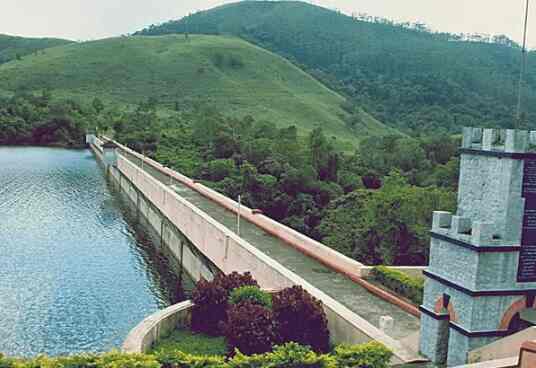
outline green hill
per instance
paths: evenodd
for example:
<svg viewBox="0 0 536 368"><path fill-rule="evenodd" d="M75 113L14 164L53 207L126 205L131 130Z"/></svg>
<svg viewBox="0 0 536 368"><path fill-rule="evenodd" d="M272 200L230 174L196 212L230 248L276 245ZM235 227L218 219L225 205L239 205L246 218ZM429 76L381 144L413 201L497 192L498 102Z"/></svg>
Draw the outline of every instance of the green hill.
<svg viewBox="0 0 536 368"><path fill-rule="evenodd" d="M520 64L520 51L518 46L506 37L497 37L491 42L467 42L458 35L430 32L420 24L409 29L407 25L398 25L383 19L371 20L356 19L334 11L301 2L291 1L245 1L197 13L186 18L145 29L139 34L152 35L176 33L233 34L271 50L291 60L332 87L350 96L356 104L363 107L382 122L409 132L438 131L457 132L462 125L485 125L507 127L512 126ZM532 122L531 128L536 126L536 52L529 54L529 68L525 121Z"/></svg>
<svg viewBox="0 0 536 368"><path fill-rule="evenodd" d="M341 107L345 100L338 94L330 90L286 60L267 51L237 38L217 36L191 36L187 39L182 36L172 35L161 37L123 37L63 46L47 50L46 54L30 55L19 61L13 61L0 66L0 88L10 91L25 89L30 91L53 90L53 95L89 99L98 97L105 101L132 104L152 98L162 107L189 106L198 103L204 104L230 116L243 116L249 114L260 120L264 119L275 123L280 126L296 125L304 131L310 131L320 124L327 133L354 144L360 136L393 132L365 113L359 112L358 123L352 130L348 126L349 113Z"/></svg>
<svg viewBox="0 0 536 368"><path fill-rule="evenodd" d="M27 55L41 51L42 53L44 49L67 44L73 42L68 40L51 38L28 38L12 36L0 34L0 64L19 58L20 59Z"/></svg>

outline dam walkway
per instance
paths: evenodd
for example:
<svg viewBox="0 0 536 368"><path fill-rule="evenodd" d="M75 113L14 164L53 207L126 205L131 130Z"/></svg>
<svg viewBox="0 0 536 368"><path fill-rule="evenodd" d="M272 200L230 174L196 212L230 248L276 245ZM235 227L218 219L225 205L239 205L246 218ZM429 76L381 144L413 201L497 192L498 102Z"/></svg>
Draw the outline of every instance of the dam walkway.
<svg viewBox="0 0 536 368"><path fill-rule="evenodd" d="M403 347L417 356L420 323L419 318L403 310L399 307L373 294L345 275L333 270L314 258L310 257L243 217L240 222L240 232L239 236L276 261L343 305L375 327L380 329L380 320L382 316L391 316L395 322L392 328L381 330L388 336L400 342ZM169 187L179 195L233 232L237 232L237 214L205 196L176 178L169 175L161 169L146 163L139 157L122 149L121 154L159 182Z"/></svg>

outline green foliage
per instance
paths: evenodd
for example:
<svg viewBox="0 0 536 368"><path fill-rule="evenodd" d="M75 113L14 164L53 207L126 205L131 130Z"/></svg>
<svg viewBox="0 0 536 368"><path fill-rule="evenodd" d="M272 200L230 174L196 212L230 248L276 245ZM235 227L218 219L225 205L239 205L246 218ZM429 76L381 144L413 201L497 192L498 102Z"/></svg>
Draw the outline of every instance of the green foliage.
<svg viewBox="0 0 536 368"><path fill-rule="evenodd" d="M345 105L345 110L351 114L345 119L351 129L361 126L360 116L354 112L361 107L383 122L408 132L457 132L464 125L487 125L511 127L513 120L512 108L516 105L515 88L519 74L519 46L504 36L494 37L491 43L480 36L470 36L472 42L467 42L459 35L443 33L432 33L423 25L396 24L389 20L367 17L353 18L342 13L302 2L245 1L219 7L143 30L140 34L149 35L189 32L209 34L232 34L253 42L288 58L308 71L329 86L350 96L350 102ZM524 104L527 110L525 121L534 124L536 112L536 52L529 52L526 97Z"/></svg>
<svg viewBox="0 0 536 368"><path fill-rule="evenodd" d="M429 250L429 230L431 226L431 217L434 210L454 211L456 203L455 192L435 187L420 187L409 185L406 179L394 170L385 180L384 186L378 190L358 190L337 199L330 206L319 228L323 236L323 242L341 252L367 264L404 265L427 265Z"/></svg>
<svg viewBox="0 0 536 368"><path fill-rule="evenodd" d="M28 94L18 94L11 98L0 98L0 144L21 144L44 145L79 146L84 145L85 130L93 124L92 113L88 108L70 100L53 100L49 91L43 90L40 97Z"/></svg>
<svg viewBox="0 0 536 368"><path fill-rule="evenodd" d="M372 269L371 276L378 282L386 287L407 298L417 305L421 305L423 300L424 286L424 278L420 277L412 277L400 271L384 266L377 266Z"/></svg>
<svg viewBox="0 0 536 368"><path fill-rule="evenodd" d="M337 368L352 368L357 367L366 368L370 367L377 368L386 368L390 366L390 361L392 356L392 352L380 343L374 341L364 344L351 346L347 345L336 346L333 354L337 362Z"/></svg>
<svg viewBox="0 0 536 368"><path fill-rule="evenodd" d="M97 114L100 114L104 108L104 104L103 103L100 99L96 97L96 98L93 99L92 104L93 108L94 108Z"/></svg>
<svg viewBox="0 0 536 368"><path fill-rule="evenodd" d="M276 346L273 351L265 354L245 355L240 352L235 355L229 362L229 368L318 368L338 368L336 360L333 356L322 354L320 355L312 351L309 347L305 347L293 342L291 342L280 346Z"/></svg>
<svg viewBox="0 0 536 368"><path fill-rule="evenodd" d="M227 311L227 319L223 325L223 331L230 351L237 350L248 355L269 352L278 340L277 331L277 327L273 317L272 311L265 307L249 300L245 300L237 304L232 304Z"/></svg>
<svg viewBox="0 0 536 368"><path fill-rule="evenodd" d="M212 181L220 181L232 175L236 170L234 161L230 159L219 159L208 162L206 169L206 173L205 176Z"/></svg>
<svg viewBox="0 0 536 368"><path fill-rule="evenodd" d="M195 333L185 329L178 329L173 331L170 335L162 340L158 341L151 351L157 355L162 356L167 353L171 353L179 351L189 354L198 355L205 355L214 356L216 355L223 356L227 354L227 346L224 337L216 337L203 334Z"/></svg>
<svg viewBox="0 0 536 368"><path fill-rule="evenodd" d="M44 50L48 48L64 45L72 43L72 41L50 38L28 38L12 36L0 34L0 64L15 60L22 60L24 56L33 54L34 55L45 52Z"/></svg>
<svg viewBox="0 0 536 368"><path fill-rule="evenodd" d="M276 347L271 351L263 354L245 355L241 352L236 352L233 358L226 360L223 356L213 355L195 355L180 351L160 351L153 354L126 354L115 352L100 354L82 354L69 356L51 357L41 356L29 359L7 358L0 354L0 368L34 368L38 367L49 368L388 368L392 353L382 345L376 342L371 342L363 345L336 347L334 352L330 354L317 354L308 347L302 346L296 343L289 343Z"/></svg>
<svg viewBox="0 0 536 368"><path fill-rule="evenodd" d="M115 104L130 108L134 105L153 97L157 102L158 110L165 114L175 111L177 104L181 111L192 111L198 106L206 106L228 116L237 117L252 115L261 120L268 120L283 128L295 123L304 135L320 124L328 134L336 136L350 149L362 134L384 134L388 129L369 115L365 116L371 127L357 133L347 128L344 119L347 114L340 106L344 100L342 96L326 88L315 79L281 57L254 46L245 41L230 37L193 35L187 40L180 36L171 35L160 37L123 37L73 44L47 49L46 53L24 58L20 61L0 65L0 93L24 90L32 92L48 88L59 96L90 102L97 96L107 106ZM218 53L222 59L220 68L216 64Z"/></svg>
<svg viewBox="0 0 536 368"><path fill-rule="evenodd" d="M271 309L272 305L272 295L262 290L256 286L243 286L233 290L230 295L229 302L234 305L238 304L242 302L248 301L252 303L260 305L266 308Z"/></svg>
<svg viewBox="0 0 536 368"><path fill-rule="evenodd" d="M194 355L182 352L183 351L176 351L174 352L167 352L158 354L158 359L161 364L161 368L225 368L229 366L225 361L224 357L220 356L206 355Z"/></svg>
<svg viewBox="0 0 536 368"><path fill-rule="evenodd" d="M276 322L279 335L282 342L296 342L301 344L311 346L316 352L327 352L329 349L329 331L327 325L327 319L321 302L313 297L305 290L300 286L292 286L294 287L284 289L273 296L273 314Z"/></svg>

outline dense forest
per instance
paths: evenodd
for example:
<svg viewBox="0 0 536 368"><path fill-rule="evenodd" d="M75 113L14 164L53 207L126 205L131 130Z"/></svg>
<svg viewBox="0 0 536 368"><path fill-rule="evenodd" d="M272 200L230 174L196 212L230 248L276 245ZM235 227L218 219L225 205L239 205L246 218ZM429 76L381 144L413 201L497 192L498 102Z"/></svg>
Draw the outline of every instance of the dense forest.
<svg viewBox="0 0 536 368"><path fill-rule="evenodd" d="M378 120L408 133L457 132L465 125L512 127L517 94L516 88L519 77L521 52L516 44L504 36L495 37L490 41L474 35L469 43L464 36L430 32L422 24L414 27L369 17L353 17L302 2L244 1L193 14L180 20L149 27L138 33L144 35L158 35L172 33L230 34L239 36L282 55L299 65L329 86L348 96L347 110L351 111L353 106L363 107ZM529 53L525 106L522 124L535 128L536 116L536 52Z"/></svg>
<svg viewBox="0 0 536 368"><path fill-rule="evenodd" d="M65 101L54 100L50 91L44 91L39 95L20 93L10 98L0 97L0 145L49 145L69 147L83 147L86 129L91 124L93 112L74 101L69 100Z"/></svg>
<svg viewBox="0 0 536 368"><path fill-rule="evenodd" d="M113 130L116 139L164 164L198 180L234 199L241 195L246 205L261 210L267 215L356 259L373 264L426 264L428 255L430 222L433 210L454 210L458 171L457 140L440 134L434 138L407 138L399 135L364 139L356 152L344 153L336 149L333 138L328 138L321 128L314 129L307 137L300 137L295 126L279 128L272 123L249 116L242 118L229 117L209 109L197 109L182 111L160 118L156 106L151 101L139 105L136 110L101 120L100 130Z"/></svg>

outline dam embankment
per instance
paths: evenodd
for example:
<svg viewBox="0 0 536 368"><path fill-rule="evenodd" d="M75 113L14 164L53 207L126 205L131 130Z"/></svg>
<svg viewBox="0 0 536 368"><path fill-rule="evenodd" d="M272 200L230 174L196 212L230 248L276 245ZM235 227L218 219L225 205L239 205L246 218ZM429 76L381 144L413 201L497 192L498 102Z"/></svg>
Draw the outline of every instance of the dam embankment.
<svg viewBox="0 0 536 368"><path fill-rule="evenodd" d="M400 308L372 294L342 273L335 271L316 259L301 252L246 218L241 224L240 237L236 232L236 214L217 200L212 200L195 188L195 182L119 144L114 162L109 168L111 177L134 186L158 210L159 216L155 216L153 226L157 231L164 223L173 224L212 264L225 273L235 271L244 272L249 270L264 288L276 289L296 284L301 285L323 302L329 321L330 331L335 342L359 343L375 339L394 350L397 362L405 362L419 359L414 349L419 327L418 318ZM394 329L382 331L378 328L381 315L391 315L395 321ZM99 156L104 152L99 147L103 142L97 139L93 148ZM177 245L167 245L171 248Z"/></svg>

